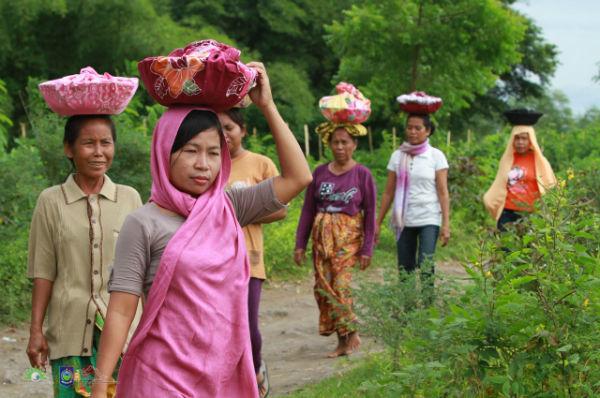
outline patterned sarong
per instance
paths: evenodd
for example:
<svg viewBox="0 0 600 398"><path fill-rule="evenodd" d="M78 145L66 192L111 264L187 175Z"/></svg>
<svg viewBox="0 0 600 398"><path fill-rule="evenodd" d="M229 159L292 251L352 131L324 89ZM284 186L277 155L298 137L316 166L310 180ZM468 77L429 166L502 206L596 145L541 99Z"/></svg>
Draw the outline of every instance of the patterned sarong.
<svg viewBox="0 0 600 398"><path fill-rule="evenodd" d="M90 397L92 384L94 379L97 356L97 350L99 346L101 331L104 325L104 320L98 312L96 315L94 333L91 356L69 356L50 361L52 371L54 398L67 398ZM113 373L113 378L117 379L120 363L120 359ZM114 392L114 386L108 388L110 398Z"/></svg>
<svg viewBox="0 0 600 398"><path fill-rule="evenodd" d="M319 322L319 334L327 336L335 332L342 337L356 330L356 317L352 309L352 301L350 284L352 279L352 267L358 262L358 252L362 248L363 236L363 217L361 213L352 216L342 213L318 213L315 218L312 231L313 247L313 259L315 274L314 294L320 311Z"/></svg>

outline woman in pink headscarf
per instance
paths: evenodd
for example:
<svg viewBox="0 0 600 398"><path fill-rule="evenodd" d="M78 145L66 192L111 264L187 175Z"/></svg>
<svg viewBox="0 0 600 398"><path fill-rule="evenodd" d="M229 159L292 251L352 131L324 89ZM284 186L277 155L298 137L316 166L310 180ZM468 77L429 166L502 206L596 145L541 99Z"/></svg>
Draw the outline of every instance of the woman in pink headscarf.
<svg viewBox="0 0 600 398"><path fill-rule="evenodd" d="M266 71L261 63L249 63L259 74L257 86L249 94L268 122L277 148L282 174L252 187L225 191L231 168L229 152L216 113L206 109L190 107L173 107L166 111L157 124L153 136L151 166L153 182L150 202L127 218L120 234L109 289L111 295L104 333L101 341L93 397L106 397L108 379L125 344L126 332L135 312L135 304L140 296L145 299L143 316L123 359L116 394L122 398L240 397L258 397L257 383L252 361L247 308L249 269L242 227L280 209L311 182L311 173L299 145L274 105Z"/></svg>

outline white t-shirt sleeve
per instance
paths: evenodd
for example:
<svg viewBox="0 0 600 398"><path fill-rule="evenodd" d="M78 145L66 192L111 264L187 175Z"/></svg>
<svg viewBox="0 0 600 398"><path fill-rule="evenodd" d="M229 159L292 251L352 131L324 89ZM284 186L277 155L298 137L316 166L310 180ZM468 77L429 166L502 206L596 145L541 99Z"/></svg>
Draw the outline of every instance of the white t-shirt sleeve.
<svg viewBox="0 0 600 398"><path fill-rule="evenodd" d="M400 157L400 152L399 150L395 150L392 154L389 161L387 166L387 170L392 172L396 172L397 170Z"/></svg>
<svg viewBox="0 0 600 398"><path fill-rule="evenodd" d="M435 167L435 171L441 170L450 168L449 167L449 165L445 156L443 152L436 148L431 148L434 150L432 151Z"/></svg>

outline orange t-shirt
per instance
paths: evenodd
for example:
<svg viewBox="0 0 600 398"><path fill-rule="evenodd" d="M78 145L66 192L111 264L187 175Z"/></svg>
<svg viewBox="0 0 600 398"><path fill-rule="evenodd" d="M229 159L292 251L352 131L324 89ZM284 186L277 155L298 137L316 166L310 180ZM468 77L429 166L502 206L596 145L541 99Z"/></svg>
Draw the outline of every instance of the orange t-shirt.
<svg viewBox="0 0 600 398"><path fill-rule="evenodd" d="M530 151L524 155L514 154L514 158L513 165L508 175L507 188L507 195L505 204L505 208L510 210L530 212L534 210L534 203L540 196L539 188L536 177L535 162L534 152Z"/></svg>
<svg viewBox="0 0 600 398"><path fill-rule="evenodd" d="M255 153L246 150L242 155L232 160L232 167L228 183L230 187L246 187L255 185L269 178L279 175L277 168L271 159L265 156ZM266 272L264 262L262 225L258 224L250 224L243 228L248 255L251 268L251 277L262 279L266 279Z"/></svg>

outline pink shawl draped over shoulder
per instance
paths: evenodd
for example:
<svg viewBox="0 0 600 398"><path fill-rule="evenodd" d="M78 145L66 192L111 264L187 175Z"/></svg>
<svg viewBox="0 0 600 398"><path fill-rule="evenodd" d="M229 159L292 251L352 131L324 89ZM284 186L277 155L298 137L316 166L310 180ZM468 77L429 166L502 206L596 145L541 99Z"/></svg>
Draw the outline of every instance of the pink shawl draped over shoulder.
<svg viewBox="0 0 600 398"><path fill-rule="evenodd" d="M405 224L404 219L408 202L408 194L410 185L409 168L410 158L425 153L430 147L428 138L425 142L417 145L413 145L405 142L399 147L400 153L400 158L396 172L396 183L393 208L392 221L392 226L395 230L396 234L396 239L399 239Z"/></svg>
<svg viewBox="0 0 600 398"><path fill-rule="evenodd" d="M120 371L117 392L117 398L143 398L258 397L257 385L253 367L248 324L247 301L249 270L242 230L238 222L232 205L224 191L230 173L231 163L226 143L221 136L222 168L212 187L205 193L196 198L177 190L169 180L169 166L170 152L177 132L183 120L194 107L175 107L167 110L158 122L153 134L151 158L152 185L151 200L161 206L187 218L166 246L145 306L142 318L123 360Z"/></svg>

